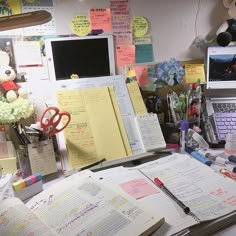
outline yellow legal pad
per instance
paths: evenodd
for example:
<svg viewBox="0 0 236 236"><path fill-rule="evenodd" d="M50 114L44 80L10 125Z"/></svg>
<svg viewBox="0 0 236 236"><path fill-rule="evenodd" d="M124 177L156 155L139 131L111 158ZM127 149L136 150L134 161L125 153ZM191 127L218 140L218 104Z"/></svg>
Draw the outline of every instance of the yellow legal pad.
<svg viewBox="0 0 236 236"><path fill-rule="evenodd" d="M0 159L0 165L2 169L2 173L4 174L8 174L15 173L17 171L16 158L17 157L11 157L13 158L8 158Z"/></svg>
<svg viewBox="0 0 236 236"><path fill-rule="evenodd" d="M63 90L57 92L57 98L60 109L67 111L71 114L71 121L64 131L65 141L67 152L69 162L72 168L78 168L90 164L103 158L107 160L111 160L127 156L131 154L131 150L129 144L116 99L115 98L113 88L105 87L94 88L77 90Z"/></svg>

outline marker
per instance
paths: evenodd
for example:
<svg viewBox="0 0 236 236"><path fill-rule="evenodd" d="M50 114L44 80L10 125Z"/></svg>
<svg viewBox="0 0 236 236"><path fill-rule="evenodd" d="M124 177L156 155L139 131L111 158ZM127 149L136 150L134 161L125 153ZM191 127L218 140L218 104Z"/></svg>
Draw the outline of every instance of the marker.
<svg viewBox="0 0 236 236"><path fill-rule="evenodd" d="M223 165L228 164L228 160L224 159L223 157L217 156L214 155L208 152L205 152L201 150L198 150L198 154L199 153L204 156L210 160L214 161L216 163L221 164Z"/></svg>
<svg viewBox="0 0 236 236"><path fill-rule="evenodd" d="M236 180L236 173L234 173L224 168L222 168L221 170L220 168L220 173L221 173L234 180Z"/></svg>
<svg viewBox="0 0 236 236"><path fill-rule="evenodd" d="M193 149L189 147L186 147L185 150L186 152L199 161L209 166L212 164L212 161L207 158L198 152Z"/></svg>
<svg viewBox="0 0 236 236"><path fill-rule="evenodd" d="M229 161L235 163L236 163L236 156L232 155L231 154L228 158Z"/></svg>
<svg viewBox="0 0 236 236"><path fill-rule="evenodd" d="M166 188L163 182L158 178L154 178L154 183L160 188L169 196L182 208L185 214L189 214L190 212L190 208L188 207L182 202L172 193L171 192L168 188Z"/></svg>

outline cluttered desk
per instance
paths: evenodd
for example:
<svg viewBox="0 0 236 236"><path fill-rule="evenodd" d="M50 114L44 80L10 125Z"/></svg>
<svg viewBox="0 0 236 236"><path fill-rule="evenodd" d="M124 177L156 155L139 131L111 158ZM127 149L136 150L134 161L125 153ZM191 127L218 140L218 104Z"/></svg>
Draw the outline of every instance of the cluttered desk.
<svg viewBox="0 0 236 236"><path fill-rule="evenodd" d="M0 143L0 236L12 235L100 235L104 236L117 235L221 235L220 230L227 228L227 235L235 235L236 197L236 128L235 85L235 47L208 47L206 63L181 62L173 58L163 62L126 65L125 74L116 75L113 38L110 34L102 34L83 37L53 37L45 40L45 49L50 81L49 89L52 96L51 101L45 101L42 113L35 106L26 90L13 81L16 76L11 66L7 53L1 51L1 66L5 66L2 72L10 81L1 82Z"/></svg>

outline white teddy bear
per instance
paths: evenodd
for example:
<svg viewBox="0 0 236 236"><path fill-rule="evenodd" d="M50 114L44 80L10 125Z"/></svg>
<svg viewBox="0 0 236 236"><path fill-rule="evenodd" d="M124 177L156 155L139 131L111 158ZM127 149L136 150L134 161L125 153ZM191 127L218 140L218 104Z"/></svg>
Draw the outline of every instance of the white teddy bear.
<svg viewBox="0 0 236 236"><path fill-rule="evenodd" d="M27 98L27 92L22 88L14 82L15 77L16 79L16 74L12 67L10 66L9 65L10 60L8 55L7 52L1 51L0 52L0 92L4 95L8 102L13 102L19 97Z"/></svg>
<svg viewBox="0 0 236 236"><path fill-rule="evenodd" d="M16 79L16 74L13 68L9 64L10 60L7 52L1 51L0 49L0 124L4 124L16 122L30 117L34 111L34 106L32 101L28 95L28 92L23 88L14 82L15 77Z"/></svg>

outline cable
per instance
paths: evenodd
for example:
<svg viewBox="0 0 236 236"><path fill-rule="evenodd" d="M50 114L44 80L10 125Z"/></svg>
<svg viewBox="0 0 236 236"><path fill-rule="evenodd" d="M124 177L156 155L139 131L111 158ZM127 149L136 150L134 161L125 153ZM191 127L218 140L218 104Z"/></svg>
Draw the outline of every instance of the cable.
<svg viewBox="0 0 236 236"><path fill-rule="evenodd" d="M199 15L201 4L201 0L198 0L197 10L195 18L195 36L198 37L197 26L198 15Z"/></svg>

